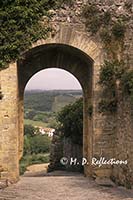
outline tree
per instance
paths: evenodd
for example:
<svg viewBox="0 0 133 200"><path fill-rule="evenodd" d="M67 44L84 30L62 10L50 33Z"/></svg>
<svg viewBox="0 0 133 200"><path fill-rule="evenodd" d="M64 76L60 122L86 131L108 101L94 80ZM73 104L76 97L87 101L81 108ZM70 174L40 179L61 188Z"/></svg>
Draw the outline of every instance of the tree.
<svg viewBox="0 0 133 200"><path fill-rule="evenodd" d="M31 153L36 153L34 154L43 153L49 152L50 148L51 142L50 138L46 135L34 135L36 136L32 137L30 141L31 145Z"/></svg>
<svg viewBox="0 0 133 200"><path fill-rule="evenodd" d="M35 42L39 39L43 39L42 38L46 39L48 32L52 30L51 29L48 24L49 23L43 23L43 17L49 17L47 18L48 20L51 15L48 11L51 9L53 9L57 8L61 6L61 4L68 4L66 3L73 1L71 0L17 0L1 0L0 3L0 70L6 67L7 67L8 63L9 63L18 59L24 51L25 51Z"/></svg>
<svg viewBox="0 0 133 200"><path fill-rule="evenodd" d="M70 104L66 106L58 113L57 117L57 121L59 121L59 128L63 133L65 137L71 137L73 142L74 143L78 144L82 144L83 140L83 102L82 98L80 99L78 99L75 103L71 104Z"/></svg>
<svg viewBox="0 0 133 200"><path fill-rule="evenodd" d="M24 134L28 136L32 137L36 134L39 134L40 133L38 128L36 128L31 125L25 125L24 128Z"/></svg>
<svg viewBox="0 0 133 200"><path fill-rule="evenodd" d="M49 16L48 10L55 6L55 1L51 0L24 0L26 1L20 0L1 0L0 3L0 57L0 69L4 68L8 63L15 60L19 58L20 54L31 46L31 44L41 38L46 38L48 31L50 30L48 26L44 26L42 22L42 17L45 16Z"/></svg>
<svg viewBox="0 0 133 200"><path fill-rule="evenodd" d="M36 111L32 110L28 111L26 111L25 114L25 119L28 119L33 120L33 119L36 115Z"/></svg>
<svg viewBox="0 0 133 200"><path fill-rule="evenodd" d="M23 154L24 156L27 155L31 154L31 150L30 139L26 134L24 137L24 149Z"/></svg>

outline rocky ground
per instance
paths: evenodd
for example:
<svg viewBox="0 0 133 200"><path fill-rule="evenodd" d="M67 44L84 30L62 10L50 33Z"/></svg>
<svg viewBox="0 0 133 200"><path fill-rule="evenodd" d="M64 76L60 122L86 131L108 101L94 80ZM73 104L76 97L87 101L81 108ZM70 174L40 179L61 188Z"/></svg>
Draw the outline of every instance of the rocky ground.
<svg viewBox="0 0 133 200"><path fill-rule="evenodd" d="M86 178L81 174L75 173L64 172L57 171L57 172L48 173L48 174L44 173L40 173L36 172L32 173L27 173L22 177L21 177L19 182L16 184L12 185L7 188L3 190L0 190L0 200L55 200L108 200L133 200L133 191L131 190L126 190L125 188L119 187L105 187L97 185L93 180Z"/></svg>

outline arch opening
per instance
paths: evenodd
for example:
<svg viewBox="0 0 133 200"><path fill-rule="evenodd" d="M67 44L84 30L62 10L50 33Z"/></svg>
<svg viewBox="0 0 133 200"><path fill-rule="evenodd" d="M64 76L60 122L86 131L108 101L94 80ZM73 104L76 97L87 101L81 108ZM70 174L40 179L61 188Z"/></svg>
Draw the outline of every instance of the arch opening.
<svg viewBox="0 0 133 200"><path fill-rule="evenodd" d="M19 133L19 158L22 158L23 146L23 106L24 90L26 85L33 75L34 75L40 71L53 68L61 69L65 70L73 75L79 82L81 86L83 93L83 157L87 158L91 166L84 166L84 174L91 174L91 168L92 146L92 136L93 138L92 129L92 118L89 117L88 111L89 107L92 103L92 97L93 75L93 60L86 54L82 51L74 47L68 45L60 44L46 44L34 48L30 50L24 54L22 59L18 61L18 80L19 96L18 94L19 100L19 122L18 124L20 132Z"/></svg>
<svg viewBox="0 0 133 200"><path fill-rule="evenodd" d="M70 171L83 172L83 169L82 165L70 165L70 163L66 165L61 164L60 160L64 157L71 158L75 158L81 162L83 157L83 111L82 90L81 86L76 78L71 74L65 70L54 68L46 69L40 71L31 77L27 84L25 88L24 95L24 149L23 156L20 162L20 169L21 175L26 170L26 166L38 163L40 168L45 166L48 169L45 171L63 170ZM58 117L61 110L65 114L67 109L66 120L60 119ZM66 131L59 126L59 122L63 124ZM73 116L69 108L75 109ZM28 170L32 169L31 165ZM70 128L74 128L73 132ZM76 123L78 119L79 123ZM48 160L50 161L48 166ZM33 173L32 175L38 175ZM67 122L69 121L69 126ZM43 171L42 175L45 173Z"/></svg>

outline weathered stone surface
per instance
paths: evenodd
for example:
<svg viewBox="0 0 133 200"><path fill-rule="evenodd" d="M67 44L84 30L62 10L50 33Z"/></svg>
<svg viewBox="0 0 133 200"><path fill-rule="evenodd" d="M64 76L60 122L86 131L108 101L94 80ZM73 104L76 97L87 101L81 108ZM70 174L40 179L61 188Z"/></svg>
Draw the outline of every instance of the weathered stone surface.
<svg viewBox="0 0 133 200"><path fill-rule="evenodd" d="M96 180L95 180L98 185L109 187L114 187L115 185L113 181L112 181L108 178L101 178L97 177Z"/></svg>
<svg viewBox="0 0 133 200"><path fill-rule="evenodd" d="M50 163L48 167L48 172L50 172L54 170L58 170L63 168L63 167L60 162L60 160L63 156L63 144L61 138L61 134L62 136L61 132L55 132L53 136L51 147L50 152Z"/></svg>
<svg viewBox="0 0 133 200"><path fill-rule="evenodd" d="M0 180L0 189L4 189L5 188L8 186L8 183L5 179L4 181Z"/></svg>
<svg viewBox="0 0 133 200"><path fill-rule="evenodd" d="M50 154L50 162L48 170L49 172L55 170L64 169L62 170L72 171L76 171L83 172L83 168L81 164L79 165L70 165L71 158L73 159L77 159L77 162L82 160L83 156L83 146L81 145L75 144L73 143L71 138L69 136L68 138L62 137L64 135L59 131L60 132L56 131L53 137ZM67 162L66 165L64 165L61 163L61 159L63 158L66 159Z"/></svg>

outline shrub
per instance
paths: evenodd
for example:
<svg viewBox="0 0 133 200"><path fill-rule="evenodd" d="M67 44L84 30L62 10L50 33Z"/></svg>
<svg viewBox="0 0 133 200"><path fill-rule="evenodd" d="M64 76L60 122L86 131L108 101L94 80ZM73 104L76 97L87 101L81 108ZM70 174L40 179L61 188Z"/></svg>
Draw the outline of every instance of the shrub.
<svg viewBox="0 0 133 200"><path fill-rule="evenodd" d="M23 155L28 155L32 152L31 151L30 138L26 135L24 135L24 146Z"/></svg>
<svg viewBox="0 0 133 200"><path fill-rule="evenodd" d="M104 113L105 112L107 111L114 112L117 110L117 103L116 88L117 80L119 80L119 83L124 96L128 94L131 98L131 103L133 106L133 70L129 70L125 68L124 63L125 62L120 62L117 60L116 60L111 62L109 61L105 61L103 65L101 67L100 73L100 77L99 84L103 86L103 95L102 99L99 104L99 111Z"/></svg>
<svg viewBox="0 0 133 200"><path fill-rule="evenodd" d="M23 175L26 170L27 166L30 165L30 161L29 156L23 156L20 161L19 165L19 169L20 175Z"/></svg>
<svg viewBox="0 0 133 200"><path fill-rule="evenodd" d="M97 32L99 29L101 25L101 19L97 16L92 16L94 17L89 19L89 17L86 22L86 26L88 30L91 30L92 34L98 33Z"/></svg>
<svg viewBox="0 0 133 200"><path fill-rule="evenodd" d="M48 163L49 161L49 154L45 155L46 154L34 154L32 155L27 155L23 157L20 161L19 172L20 170L20 175L23 175L25 173L26 169L29 165L36 164Z"/></svg>
<svg viewBox="0 0 133 200"><path fill-rule="evenodd" d="M112 113L116 112L117 108L117 103L116 88L116 84L118 79L120 81L123 76L125 72L124 63L117 60L111 61L111 62L106 60L102 66L101 67L99 80L99 84L103 87L103 92L102 99L99 103L99 111L100 113L104 113L108 112Z"/></svg>
<svg viewBox="0 0 133 200"><path fill-rule="evenodd" d="M100 33L101 40L106 44L110 44L112 39L111 34L109 30L105 28L103 28Z"/></svg>
<svg viewBox="0 0 133 200"><path fill-rule="evenodd" d="M24 134L28 136L32 137L36 134L34 133L39 133L39 132L38 128L33 127L35 126L29 125L25 125L24 128Z"/></svg>
<svg viewBox="0 0 133 200"><path fill-rule="evenodd" d="M114 36L116 39L120 39L124 38L125 33L126 29L124 23L119 21L115 23L112 28L112 32Z"/></svg>
<svg viewBox="0 0 133 200"><path fill-rule="evenodd" d="M101 84L103 86L111 88L111 87L113 88L115 86L116 82L117 79L121 79L122 75L124 74L126 69L124 67L124 63L117 60L114 60L110 62L110 61L105 60L104 64L101 67L100 73L99 84Z"/></svg>
<svg viewBox="0 0 133 200"><path fill-rule="evenodd" d="M49 161L49 155L41 154L34 154L31 156L31 160L30 163L33 164L37 164L48 163Z"/></svg>
<svg viewBox="0 0 133 200"><path fill-rule="evenodd" d="M114 97L114 99L102 99L99 103L99 112L102 113L115 113L117 110L117 101Z"/></svg>
<svg viewBox="0 0 133 200"><path fill-rule="evenodd" d="M23 175L25 172L28 165L22 164L20 164L19 167L19 171L20 175Z"/></svg>
<svg viewBox="0 0 133 200"><path fill-rule="evenodd" d="M82 13L85 18L88 19L86 18L91 18L95 15L93 14L98 14L99 12L99 11L98 7L94 4L88 4L90 5L86 5L83 9L83 13Z"/></svg>
<svg viewBox="0 0 133 200"><path fill-rule="evenodd" d="M109 25L109 24L111 20L111 13L109 11L105 11L107 12L104 12L103 19L103 24L105 25Z"/></svg>
<svg viewBox="0 0 133 200"><path fill-rule="evenodd" d="M33 117L34 122L35 121L45 121L45 117L47 119L44 114L40 113L39 113L37 114Z"/></svg>
<svg viewBox="0 0 133 200"><path fill-rule="evenodd" d="M126 72L125 72L122 77L122 81L121 79L122 82L122 85L125 93L130 95L133 96L133 70L131 70Z"/></svg>
<svg viewBox="0 0 133 200"><path fill-rule="evenodd" d="M36 111L32 110L29 110L25 112L25 118L28 119L33 120L36 115Z"/></svg>
<svg viewBox="0 0 133 200"><path fill-rule="evenodd" d="M86 27L88 30L89 31L93 34L95 34L99 29L102 23L101 17L100 17L99 13L100 13L98 8L95 4L91 4L86 6L85 6L83 10L83 16L85 17L86 21Z"/></svg>

